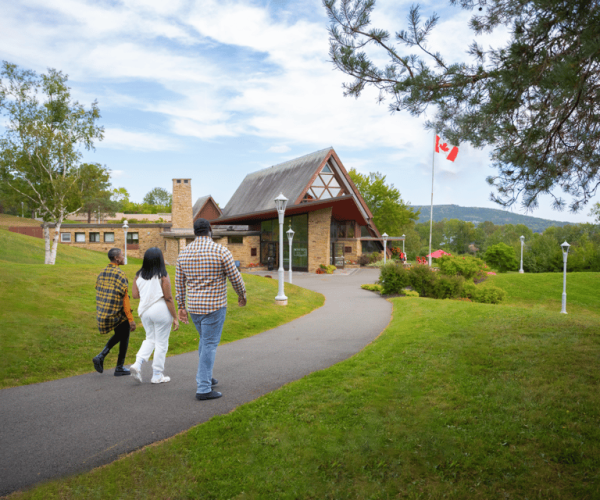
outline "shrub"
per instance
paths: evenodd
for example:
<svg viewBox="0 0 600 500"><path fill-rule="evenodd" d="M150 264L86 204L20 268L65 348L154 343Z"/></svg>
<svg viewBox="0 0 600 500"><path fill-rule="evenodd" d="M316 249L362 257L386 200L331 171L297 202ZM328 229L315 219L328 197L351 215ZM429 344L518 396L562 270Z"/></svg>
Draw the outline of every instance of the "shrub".
<svg viewBox="0 0 600 500"><path fill-rule="evenodd" d="M411 267L408 272L411 286L419 293L421 297L429 297L433 296L433 290L435 281L438 275L427 266L423 265L417 265Z"/></svg>
<svg viewBox="0 0 600 500"><path fill-rule="evenodd" d="M517 270L519 265L516 257L514 248L503 243L499 243L488 248L485 253L484 257L487 263L502 273L512 270Z"/></svg>
<svg viewBox="0 0 600 500"><path fill-rule="evenodd" d="M333 274L333 270L334 271L338 268L334 265L327 265L321 264L320 267L326 274Z"/></svg>
<svg viewBox="0 0 600 500"><path fill-rule="evenodd" d="M362 255L358 257L358 262L361 266L365 266L369 264L369 254L362 254Z"/></svg>
<svg viewBox="0 0 600 500"><path fill-rule="evenodd" d="M436 278L432 283L432 288L430 297L438 299L455 298L461 297L464 285L464 278L460 276L449 276L442 274L437 274Z"/></svg>
<svg viewBox="0 0 600 500"><path fill-rule="evenodd" d="M409 272L404 269L404 267L393 262L389 262L381 267L381 271L379 279L379 282L382 287L382 295L400 294L402 290L411 284L409 274Z"/></svg>
<svg viewBox="0 0 600 500"><path fill-rule="evenodd" d="M436 262L442 273L448 276L461 276L466 280L473 280L479 273L483 274L487 269L484 261L478 258L470 256L444 256L436 260L438 261Z"/></svg>
<svg viewBox="0 0 600 500"><path fill-rule="evenodd" d="M372 263L374 263L383 260L383 254L378 252L373 252L369 254L369 262Z"/></svg>
<svg viewBox="0 0 600 500"><path fill-rule="evenodd" d="M407 297L419 297L419 293L417 291L408 289L405 289L401 292Z"/></svg>
<svg viewBox="0 0 600 500"><path fill-rule="evenodd" d="M470 299L474 302L493 304L497 304L503 301L506 296L506 292L502 289L491 285L485 286L478 286L469 282L464 285L462 296Z"/></svg>
<svg viewBox="0 0 600 500"><path fill-rule="evenodd" d="M381 292L382 290L382 286L379 284L365 284L360 286L362 287L360 288L367 290L377 292Z"/></svg>

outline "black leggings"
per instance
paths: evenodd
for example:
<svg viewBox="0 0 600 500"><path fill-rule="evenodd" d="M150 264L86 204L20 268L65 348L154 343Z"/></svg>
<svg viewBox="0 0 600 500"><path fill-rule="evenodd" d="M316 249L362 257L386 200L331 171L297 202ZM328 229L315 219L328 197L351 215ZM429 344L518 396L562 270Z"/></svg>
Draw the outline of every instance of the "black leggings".
<svg viewBox="0 0 600 500"><path fill-rule="evenodd" d="M130 334L130 326L128 321L125 321L120 324L114 329L114 334L109 340L106 346L109 350L113 348L119 342L119 353L118 357L117 366L119 366L124 363L127 352Z"/></svg>

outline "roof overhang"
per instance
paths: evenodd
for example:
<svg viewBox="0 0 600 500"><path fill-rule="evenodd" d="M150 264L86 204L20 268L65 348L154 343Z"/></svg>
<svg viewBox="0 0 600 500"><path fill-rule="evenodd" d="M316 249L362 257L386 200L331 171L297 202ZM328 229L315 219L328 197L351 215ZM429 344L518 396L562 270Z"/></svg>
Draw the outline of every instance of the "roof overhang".
<svg viewBox="0 0 600 500"><path fill-rule="evenodd" d="M364 212L358 204L353 195L346 195L324 200L320 200L288 206L285 211L285 216L297 215L331 207L333 217L338 220L355 220L361 225L370 225L370 222L364 217ZM255 224L263 220L267 220L277 218L277 209L273 209L262 211L243 214L237 214L221 218L211 221L211 223L222 225L229 224Z"/></svg>

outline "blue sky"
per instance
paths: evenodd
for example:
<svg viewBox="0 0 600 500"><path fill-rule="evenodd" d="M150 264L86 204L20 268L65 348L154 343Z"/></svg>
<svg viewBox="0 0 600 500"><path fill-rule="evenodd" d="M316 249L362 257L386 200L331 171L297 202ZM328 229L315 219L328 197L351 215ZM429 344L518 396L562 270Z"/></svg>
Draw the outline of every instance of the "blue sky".
<svg viewBox="0 0 600 500"><path fill-rule="evenodd" d="M42 73L51 66L68 74L74 97L86 106L97 98L107 136L85 160L101 163L111 169L113 186L126 188L137 202L154 186L171 190L173 177L192 178L193 198L211 194L223 207L246 174L332 145L348 170L353 167L364 173L379 171L400 190L403 199L416 206L430 203L433 137L422 126L424 120L401 113L390 115L386 104L377 105L377 91L367 90L360 99L343 97L341 84L348 79L328 62L328 19L320 0L196 0L138 0L121 2L116 0L0 0L1 59ZM490 188L484 179L495 172L489 166L488 152L463 146L454 164L437 155L433 203L499 208L489 200ZM430 41L437 48L450 60L460 60L473 37L466 27L469 13L444 5L422 2L423 18L435 11L441 15L441 22ZM379 0L373 17L374 25L393 31L405 28L410 1ZM556 220L589 223L588 208L578 214L552 211L547 197L531 215ZM485 46L506 39L505 32L477 38Z"/></svg>

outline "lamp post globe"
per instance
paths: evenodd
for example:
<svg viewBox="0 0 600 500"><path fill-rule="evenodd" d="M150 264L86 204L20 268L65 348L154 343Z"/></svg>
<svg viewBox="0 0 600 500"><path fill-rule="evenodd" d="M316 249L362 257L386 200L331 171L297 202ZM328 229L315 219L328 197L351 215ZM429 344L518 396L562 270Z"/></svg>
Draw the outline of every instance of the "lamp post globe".
<svg viewBox="0 0 600 500"><path fill-rule="evenodd" d="M521 253L520 268L519 273L524 273L523 266L523 250L525 238L523 235L519 237L521 244Z"/></svg>
<svg viewBox="0 0 600 500"><path fill-rule="evenodd" d="M289 282L291 285L292 281L292 242L295 232L292 230L291 225L286 233L288 237L289 245Z"/></svg>
<svg viewBox="0 0 600 500"><path fill-rule="evenodd" d="M388 237L387 233L383 233L382 237L384 242L384 264L386 263L387 251L387 240L389 236Z"/></svg>
<svg viewBox="0 0 600 500"><path fill-rule="evenodd" d="M127 265L127 234L129 226L128 227L128 222L129 221L125 220L122 227L123 227L124 233L124 264Z"/></svg>
<svg viewBox="0 0 600 500"><path fill-rule="evenodd" d="M284 275L285 273L283 265L283 231L284 215L288 200L282 193L274 201L278 213L279 223L279 258L278 281L279 281L278 294L275 299L277 305L287 305L287 298L284 293Z"/></svg>
<svg viewBox="0 0 600 500"><path fill-rule="evenodd" d="M562 302L562 306L561 313L567 314L566 307L566 296L567 298L566 289L566 283L567 261L568 253L570 245L565 241L561 246L563 254L563 287Z"/></svg>

